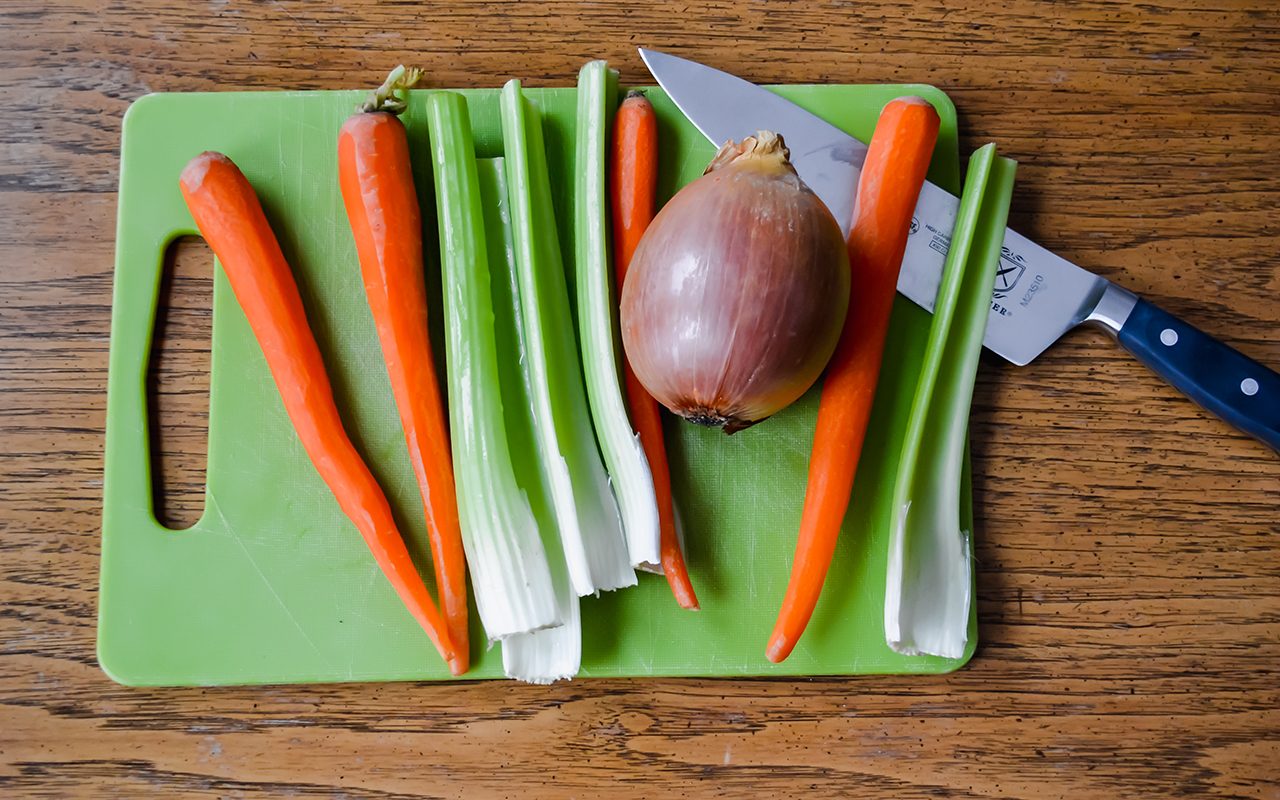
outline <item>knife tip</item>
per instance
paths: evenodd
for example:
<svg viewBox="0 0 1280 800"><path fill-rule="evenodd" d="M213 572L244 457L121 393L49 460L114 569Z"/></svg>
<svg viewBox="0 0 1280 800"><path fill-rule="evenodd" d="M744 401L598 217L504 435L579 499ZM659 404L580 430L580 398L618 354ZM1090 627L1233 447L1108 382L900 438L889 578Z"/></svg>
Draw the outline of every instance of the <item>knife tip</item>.
<svg viewBox="0 0 1280 800"><path fill-rule="evenodd" d="M655 49L643 47L638 47L637 50L641 58L647 62L651 59L669 57L666 53Z"/></svg>

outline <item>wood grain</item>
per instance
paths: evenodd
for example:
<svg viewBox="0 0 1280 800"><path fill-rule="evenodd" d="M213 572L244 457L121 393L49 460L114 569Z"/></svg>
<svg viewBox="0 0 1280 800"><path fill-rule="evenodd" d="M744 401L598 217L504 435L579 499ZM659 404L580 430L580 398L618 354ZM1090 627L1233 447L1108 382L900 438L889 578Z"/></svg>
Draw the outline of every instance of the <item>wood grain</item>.
<svg viewBox="0 0 1280 800"><path fill-rule="evenodd" d="M119 128L127 104L148 91L347 87L376 80L390 63L421 63L439 86L493 86L514 75L534 85L566 85L585 58L608 57L633 82L646 79L634 45L665 47L763 82L930 82L950 93L960 110L966 148L992 140L1020 163L1014 225L1060 253L1145 295L1268 364L1280 365L1280 11L1272 0L1105 2L757 2L541 3L203 2L10 2L0 7L0 628L0 794L7 796L337 796L358 798L567 796L1056 797L1280 798L1280 458L1200 412L1095 333L1074 333L1030 368L983 363L973 423L982 649L969 667L948 677L793 681L601 681L537 688L504 683L135 690L112 685L95 666L94 645L103 427ZM167 427L195 426L208 403L183 354L208 345L193 305L169 327L175 360L165 372ZM198 487L203 443L191 434L175 435L166 461L178 489Z"/></svg>

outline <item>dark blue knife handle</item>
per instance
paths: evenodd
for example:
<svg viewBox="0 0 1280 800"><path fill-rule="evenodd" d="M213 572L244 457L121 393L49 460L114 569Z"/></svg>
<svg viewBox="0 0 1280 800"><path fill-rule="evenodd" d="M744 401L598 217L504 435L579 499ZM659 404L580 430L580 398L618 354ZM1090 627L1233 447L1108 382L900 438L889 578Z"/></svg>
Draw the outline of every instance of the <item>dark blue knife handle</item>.
<svg viewBox="0 0 1280 800"><path fill-rule="evenodd" d="M1174 316L1139 298L1117 335L1120 344L1164 379L1210 412L1280 452L1280 375Z"/></svg>

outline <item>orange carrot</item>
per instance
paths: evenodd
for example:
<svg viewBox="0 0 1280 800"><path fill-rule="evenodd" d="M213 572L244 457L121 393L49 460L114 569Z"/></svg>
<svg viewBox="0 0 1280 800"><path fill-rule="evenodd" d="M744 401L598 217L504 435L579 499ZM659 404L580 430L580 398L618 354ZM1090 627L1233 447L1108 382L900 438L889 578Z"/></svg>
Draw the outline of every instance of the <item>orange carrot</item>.
<svg viewBox="0 0 1280 800"><path fill-rule="evenodd" d="M321 354L308 324L294 278L251 185L234 163L221 153L205 152L192 160L181 173L181 192L202 235L219 260L263 352L290 419L308 456L348 517L360 531L383 573L448 663L458 663L458 654L443 620L421 580L396 527L388 501L344 430Z"/></svg>
<svg viewBox="0 0 1280 800"><path fill-rule="evenodd" d="M611 172L611 199L617 293L620 298L628 267L639 241L654 216L657 173L657 132L655 111L641 92L631 92L619 108L614 121ZM625 388L632 422L640 438L652 475L659 512L660 551L663 570L677 602L683 608L697 610L699 606L686 566L676 531L670 473L658 403L642 386L629 364L624 363Z"/></svg>
<svg viewBox="0 0 1280 800"><path fill-rule="evenodd" d="M899 273L916 201L928 170L939 127L939 115L928 102L915 96L891 100L880 115L861 174L853 224L847 239L852 276L849 312L823 385L810 462L806 495L794 562L784 601L766 650L769 660L779 663L790 654L812 615L828 570L847 508L876 388Z"/></svg>
<svg viewBox="0 0 1280 800"><path fill-rule="evenodd" d="M395 114L403 105L378 101L382 88L362 111L349 118L339 130L338 159L340 186L356 246L366 292L406 438L409 457L422 494L440 601L459 660L449 665L454 674L463 674L469 667L466 574L447 425L428 334L421 217L411 170L406 129ZM398 68L389 81L392 91L412 82L417 74Z"/></svg>

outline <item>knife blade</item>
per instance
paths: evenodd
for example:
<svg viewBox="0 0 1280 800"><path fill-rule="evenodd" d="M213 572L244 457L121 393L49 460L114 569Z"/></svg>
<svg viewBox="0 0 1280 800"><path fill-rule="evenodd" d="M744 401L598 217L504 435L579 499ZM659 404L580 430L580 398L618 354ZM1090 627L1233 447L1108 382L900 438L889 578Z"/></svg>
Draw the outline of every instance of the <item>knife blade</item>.
<svg viewBox="0 0 1280 800"><path fill-rule="evenodd" d="M1087 322L1107 330L1131 353L1198 404L1280 451L1280 375L1113 283L1066 260L1009 228L1004 240L983 346L1016 365L1027 365L1071 329ZM844 131L764 87L700 63L642 47L638 52L656 81L691 123L716 146L766 129L781 133L791 151L792 163L805 183L828 205L846 233L852 222L854 199L867 145ZM940 187L926 181L918 201L897 287L900 293L932 313L960 199Z"/></svg>

